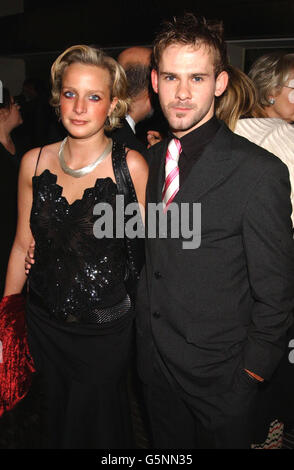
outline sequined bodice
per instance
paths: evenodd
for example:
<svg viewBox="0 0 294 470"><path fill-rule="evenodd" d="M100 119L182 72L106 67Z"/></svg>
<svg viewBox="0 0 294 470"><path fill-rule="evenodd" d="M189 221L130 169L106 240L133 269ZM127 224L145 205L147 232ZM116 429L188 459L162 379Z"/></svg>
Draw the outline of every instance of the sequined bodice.
<svg viewBox="0 0 294 470"><path fill-rule="evenodd" d="M94 206L100 202L108 203L115 210L117 187L111 178L97 179L94 187L86 189L81 199L74 201L71 205L62 194L62 187L56 183L57 177L46 169L42 174L33 178L33 202L30 221L33 235L36 243L35 256L35 263L31 270L29 283L32 294L43 300L49 315L68 321L87 321L89 311L114 305L121 301L126 295L124 281L126 257L124 240L120 238L105 238L99 239L94 236L93 229L97 216L93 215Z"/></svg>

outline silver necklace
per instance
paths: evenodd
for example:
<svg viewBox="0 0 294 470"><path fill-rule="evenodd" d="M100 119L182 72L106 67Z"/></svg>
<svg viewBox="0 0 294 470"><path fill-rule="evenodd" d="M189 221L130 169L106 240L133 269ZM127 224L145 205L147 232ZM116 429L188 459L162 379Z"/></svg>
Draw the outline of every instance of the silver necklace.
<svg viewBox="0 0 294 470"><path fill-rule="evenodd" d="M59 161L62 169L65 173L77 178L84 176L89 173L97 167L107 156L112 149L112 143L113 145L112 139L109 139L109 142L106 147L102 154L98 156L98 158L92 163L84 167L75 170L68 167L65 162L64 155L63 151L65 143L67 142L67 136L62 142L60 147L59 154Z"/></svg>

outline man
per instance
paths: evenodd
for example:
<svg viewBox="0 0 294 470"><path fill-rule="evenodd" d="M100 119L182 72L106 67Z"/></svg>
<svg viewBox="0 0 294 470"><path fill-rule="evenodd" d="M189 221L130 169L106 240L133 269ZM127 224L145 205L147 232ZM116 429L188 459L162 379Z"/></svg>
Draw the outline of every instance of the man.
<svg viewBox="0 0 294 470"><path fill-rule="evenodd" d="M146 66L150 67L151 61L152 49L149 47L138 46L134 46L123 50L118 56L117 59L118 63L125 69L127 69L127 66L131 64L137 64L139 63Z"/></svg>
<svg viewBox="0 0 294 470"><path fill-rule="evenodd" d="M129 113L122 121L122 127L116 129L112 132L112 136L118 140L123 142L129 147L136 150L140 153L147 159L148 157L147 148L141 140L136 135L136 125L147 118L152 114L152 108L150 92L150 60L152 49L143 47L132 47L122 51L119 55L117 60L125 70L128 82L128 94L131 100Z"/></svg>
<svg viewBox="0 0 294 470"><path fill-rule="evenodd" d="M252 438L253 412L259 385L264 380L269 380L282 355L286 332L292 322L294 282L294 255L291 220L290 188L288 170L278 158L234 134L214 116L214 102L226 89L228 78L226 71L227 57L222 33L217 27L190 14L166 24L155 39L152 83L170 127L171 137L150 149L150 169L146 195L147 214L152 204L162 203L168 214L169 205L189 204L189 215L193 216L193 203L201 203L201 242L199 248L185 249L182 237L146 238L146 265L143 270L137 297L137 335L139 372L144 385L154 448L249 448ZM146 224L149 232L151 222L147 215Z"/></svg>

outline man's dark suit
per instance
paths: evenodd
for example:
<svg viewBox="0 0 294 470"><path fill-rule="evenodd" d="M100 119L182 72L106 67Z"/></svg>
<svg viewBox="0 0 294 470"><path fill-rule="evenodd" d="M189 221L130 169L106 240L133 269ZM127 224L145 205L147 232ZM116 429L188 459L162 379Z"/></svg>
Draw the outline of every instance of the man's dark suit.
<svg viewBox="0 0 294 470"><path fill-rule="evenodd" d="M112 131L109 135L121 143L124 144L131 149L138 151L142 155L143 155L146 160L148 160L148 154L147 149L143 143L137 138L126 119L123 119L121 123L122 123L122 127L117 128Z"/></svg>
<svg viewBox="0 0 294 470"><path fill-rule="evenodd" d="M159 358L163 372L174 381L185 393L196 397L215 395L230 389L239 370L245 368L266 379L270 378L282 355L284 344L284 335L291 323L294 303L294 254L291 219L290 188L288 170L280 160L263 149L232 133L225 125L221 124L219 131L207 146L175 197L174 202L201 202L202 216L201 230L202 238L200 247L192 250L182 248L183 239L146 239L146 265L143 270L138 290L137 311L137 332L139 373L144 383L152 382L154 354ZM150 149L150 170L146 203L160 203L164 178L164 164L167 142L163 141Z"/></svg>

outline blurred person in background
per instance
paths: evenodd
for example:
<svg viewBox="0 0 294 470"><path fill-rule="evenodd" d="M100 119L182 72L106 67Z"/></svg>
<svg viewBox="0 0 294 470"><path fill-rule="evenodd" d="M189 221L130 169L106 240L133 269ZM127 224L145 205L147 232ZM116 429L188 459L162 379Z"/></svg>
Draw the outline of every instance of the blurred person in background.
<svg viewBox="0 0 294 470"><path fill-rule="evenodd" d="M0 265L0 283L1 297L3 293L5 277L10 250L13 242L16 227L17 187L18 168L20 159L16 143L11 136L12 131L22 124L22 119L18 104L14 100L7 88L3 88L3 101L0 105L0 151L1 173L0 195L1 213L1 232Z"/></svg>
<svg viewBox="0 0 294 470"><path fill-rule="evenodd" d="M229 68L230 79L228 88L217 104L216 112L219 118L225 121L231 130L264 148L278 157L287 165L290 175L291 189L291 201L294 208L294 128L290 124L294 119L294 54L273 53L259 58L252 67L248 76L239 70L231 66ZM292 212L292 221L294 224L294 212Z"/></svg>
<svg viewBox="0 0 294 470"><path fill-rule="evenodd" d="M40 78L30 77L23 82L22 91L20 95L15 98L21 104L21 108L24 124L21 129L17 132L18 138L22 141L26 151L32 148L56 142L62 139L66 136L66 132L63 126L57 117L49 103L50 96L49 85Z"/></svg>
<svg viewBox="0 0 294 470"><path fill-rule="evenodd" d="M130 99L130 107L127 115L121 121L121 126L112 131L111 136L117 140L125 144L130 148L136 150L140 153L147 159L147 146L138 138L136 127L138 123L148 118L152 113L152 108L150 90L150 59L151 49L143 47L132 47L121 52L118 57L118 63L124 68L127 79L127 92Z"/></svg>
<svg viewBox="0 0 294 470"><path fill-rule="evenodd" d="M258 102L264 110L266 116L272 118L279 118L291 124L294 120L294 53L273 52L262 56L255 61L250 70L248 75L252 80L257 90L258 96Z"/></svg>
<svg viewBox="0 0 294 470"><path fill-rule="evenodd" d="M148 47L135 46L126 49L121 52L117 59L120 64L125 70L128 82L128 93L131 100L131 104L128 114L122 123L122 127L115 130L115 138L120 139L125 138L130 147L135 149L144 155L148 161L148 156L146 149L149 144L149 134L151 134L156 144L156 137L160 138L165 135L168 126L166 120L163 115L157 97L152 90L150 78L151 68L151 55L152 49Z"/></svg>

